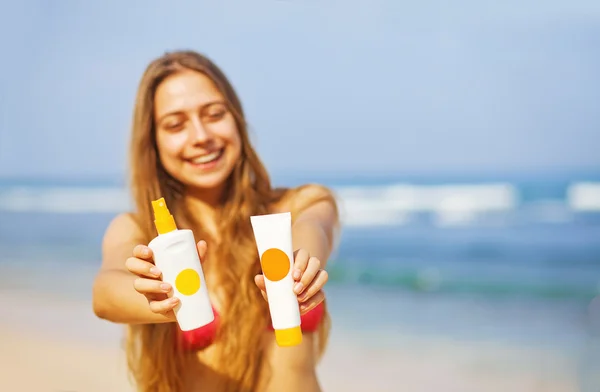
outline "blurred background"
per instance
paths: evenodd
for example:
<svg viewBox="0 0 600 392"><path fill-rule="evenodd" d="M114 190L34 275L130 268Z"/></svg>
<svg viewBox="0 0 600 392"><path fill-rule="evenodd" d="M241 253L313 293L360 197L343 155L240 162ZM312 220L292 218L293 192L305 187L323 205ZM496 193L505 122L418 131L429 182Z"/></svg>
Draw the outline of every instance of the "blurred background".
<svg viewBox="0 0 600 392"><path fill-rule="evenodd" d="M207 54L227 73L242 99L256 145L278 186L317 181L333 187L339 198L345 224L338 250L330 262L327 293L334 324L328 352L318 368L325 391L600 391L600 40L600 2L593 0L562 1L448 2L269 0L189 3L144 2L4 1L0 3L0 250L1 313L0 389L14 391L126 391L125 362L119 347L123 328L94 318L91 308L91 282L100 263L100 244L105 227L115 215L129 208L126 158L134 96L143 69L154 58L172 49L192 49Z"/></svg>

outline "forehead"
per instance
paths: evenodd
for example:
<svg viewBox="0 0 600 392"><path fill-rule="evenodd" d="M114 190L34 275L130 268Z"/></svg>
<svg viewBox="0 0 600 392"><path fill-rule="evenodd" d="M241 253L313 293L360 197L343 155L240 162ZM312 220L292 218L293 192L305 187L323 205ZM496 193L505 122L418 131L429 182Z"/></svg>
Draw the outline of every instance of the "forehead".
<svg viewBox="0 0 600 392"><path fill-rule="evenodd" d="M211 102L223 100L223 96L210 78L203 74L195 71L185 70L169 76L160 83L156 90L154 98L155 116L159 118L170 113L190 111L197 110L198 108Z"/></svg>

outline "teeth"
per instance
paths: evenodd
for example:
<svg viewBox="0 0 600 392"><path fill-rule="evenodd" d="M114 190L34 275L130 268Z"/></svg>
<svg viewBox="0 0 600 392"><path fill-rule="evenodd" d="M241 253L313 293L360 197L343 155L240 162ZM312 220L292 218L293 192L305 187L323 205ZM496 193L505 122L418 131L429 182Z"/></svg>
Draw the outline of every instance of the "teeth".
<svg viewBox="0 0 600 392"><path fill-rule="evenodd" d="M218 158L221 153L221 149L212 153L198 157L192 160L192 163L197 164L202 164L210 162Z"/></svg>

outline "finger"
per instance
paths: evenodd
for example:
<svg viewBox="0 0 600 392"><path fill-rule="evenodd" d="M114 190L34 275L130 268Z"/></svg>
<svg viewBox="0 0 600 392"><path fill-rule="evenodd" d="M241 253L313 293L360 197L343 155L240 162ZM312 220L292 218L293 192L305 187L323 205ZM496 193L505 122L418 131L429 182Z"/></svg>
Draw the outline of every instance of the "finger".
<svg viewBox="0 0 600 392"><path fill-rule="evenodd" d="M318 305L325 300L325 295L323 291L320 291L312 297L310 299L308 302L300 304L300 311L301 315L302 315L312 310Z"/></svg>
<svg viewBox="0 0 600 392"><path fill-rule="evenodd" d="M307 301L317 294L317 293L321 291L325 284L328 280L328 275L327 271L323 270L319 270L312 282L308 286L301 295L298 296L299 302L303 303Z"/></svg>
<svg viewBox="0 0 600 392"><path fill-rule="evenodd" d="M150 303L150 301L160 301L168 299L169 297L167 294L163 293L145 293L144 295Z"/></svg>
<svg viewBox="0 0 600 392"><path fill-rule="evenodd" d="M202 240L199 240L197 244L197 248L200 260L202 262L204 261L204 257L206 256L207 249L207 245L206 241Z"/></svg>
<svg viewBox="0 0 600 392"><path fill-rule="evenodd" d="M147 261L135 257L131 257L126 260L125 266L128 270L133 273L140 276L145 276L151 278L156 278L160 277L161 273L159 269L153 264Z"/></svg>
<svg viewBox="0 0 600 392"><path fill-rule="evenodd" d="M179 304L179 300L175 297L174 297L160 301L149 301L150 310L155 313L159 313L162 314L166 313L170 311Z"/></svg>
<svg viewBox="0 0 600 392"><path fill-rule="evenodd" d="M138 245L134 247L133 252L133 257L134 257L151 262L153 261L153 253L151 249L147 246L143 245Z"/></svg>
<svg viewBox="0 0 600 392"><path fill-rule="evenodd" d="M300 279L308 264L310 256L308 252L304 249L300 249L295 252L294 257L294 268L292 276L296 281Z"/></svg>
<svg viewBox="0 0 600 392"><path fill-rule="evenodd" d="M140 278L136 278L134 281L134 289L142 294L154 293L158 294L159 293L168 293L172 290L172 286L165 282L159 280Z"/></svg>
<svg viewBox="0 0 600 392"><path fill-rule="evenodd" d="M259 274L255 276L255 283L261 291L266 291L266 286L264 276L265 275Z"/></svg>
<svg viewBox="0 0 600 392"><path fill-rule="evenodd" d="M302 293L305 288L311 283L318 272L320 270L321 264L319 259L315 257L310 257L308 264L306 268L303 272L300 280L294 287L294 293L298 294Z"/></svg>
<svg viewBox="0 0 600 392"><path fill-rule="evenodd" d="M255 276L255 283L260 290L262 295L264 299L268 301L268 299L266 291L266 287L264 279L264 276L261 274Z"/></svg>

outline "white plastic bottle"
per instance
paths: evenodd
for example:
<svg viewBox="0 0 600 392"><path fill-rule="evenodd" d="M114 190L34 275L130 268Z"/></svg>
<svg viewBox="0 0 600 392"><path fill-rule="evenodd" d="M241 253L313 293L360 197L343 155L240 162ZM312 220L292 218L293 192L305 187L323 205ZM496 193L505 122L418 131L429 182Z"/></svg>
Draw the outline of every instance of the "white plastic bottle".
<svg viewBox="0 0 600 392"><path fill-rule="evenodd" d="M299 345L302 341L301 321L298 298L293 291L294 281L292 277L293 261L292 229L291 224L291 212L254 216L250 218L259 254L262 269L264 276L271 318L277 344L282 347Z"/></svg>
<svg viewBox="0 0 600 392"><path fill-rule="evenodd" d="M148 245L153 251L155 264L162 273L164 282L171 284L173 288L173 296L179 299L180 303L174 310L181 331L189 331L206 325L214 320L214 316L193 232L187 229L179 230L165 202L164 197L152 202L155 219L155 224L158 234Z"/></svg>

